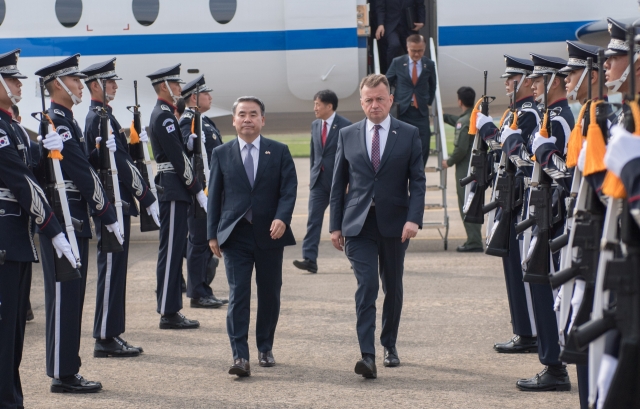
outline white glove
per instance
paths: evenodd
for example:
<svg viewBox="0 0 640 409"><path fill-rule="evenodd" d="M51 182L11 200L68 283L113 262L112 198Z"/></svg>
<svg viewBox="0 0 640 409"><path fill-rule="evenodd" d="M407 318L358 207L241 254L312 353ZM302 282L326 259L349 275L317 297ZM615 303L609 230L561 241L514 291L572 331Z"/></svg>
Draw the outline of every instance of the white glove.
<svg viewBox="0 0 640 409"><path fill-rule="evenodd" d="M204 192L202 190L197 193L196 198L199 204L205 211L206 213L207 209L207 197Z"/></svg>
<svg viewBox="0 0 640 409"><path fill-rule="evenodd" d="M116 221L115 223L108 225L106 225L107 230L110 232L114 233L119 243L122 245L124 241L124 237L122 236L118 222Z"/></svg>
<svg viewBox="0 0 640 409"><path fill-rule="evenodd" d="M147 214L151 216L156 224L160 227L159 214L158 204L157 201L153 202L150 206L146 208Z"/></svg>
<svg viewBox="0 0 640 409"><path fill-rule="evenodd" d="M46 135L43 141L43 145L47 150L52 151L62 151L64 146L61 136L57 132L53 131Z"/></svg>
<svg viewBox="0 0 640 409"><path fill-rule="evenodd" d="M517 134L521 134L521 130L519 129L514 130L507 126L502 131L500 137L500 142L504 145L507 139L511 136Z"/></svg>
<svg viewBox="0 0 640 409"><path fill-rule="evenodd" d="M197 137L197 135L192 133L192 134L189 135L189 139L187 143L187 148L189 151L193 151L194 147L194 142Z"/></svg>
<svg viewBox="0 0 640 409"><path fill-rule="evenodd" d="M98 146L100 143L102 139L101 137L97 137L96 136L95 141L96 146Z"/></svg>
<svg viewBox="0 0 640 409"><path fill-rule="evenodd" d="M72 250L71 246L66 237L64 233L60 233L52 239L52 243L56 251L58 258L62 258L63 254L66 257L74 268L77 266L77 262Z"/></svg>
<svg viewBox="0 0 640 409"><path fill-rule="evenodd" d="M106 146L110 152L115 153L117 148L116 149L116 144L115 137L112 133L108 138L106 144Z"/></svg>
<svg viewBox="0 0 640 409"><path fill-rule="evenodd" d="M582 172L583 172L585 164L586 156L587 143L586 139L583 143L579 156L577 164L578 169Z"/></svg>
<svg viewBox="0 0 640 409"><path fill-rule="evenodd" d="M619 177L625 165L630 161L640 156L640 137L633 135L621 126L617 125L611 128L611 137L607 146L607 150L604 159L605 164L610 171Z"/></svg>
<svg viewBox="0 0 640 409"><path fill-rule="evenodd" d="M140 141L145 143L149 140L147 132L143 129L139 136Z"/></svg>
<svg viewBox="0 0 640 409"><path fill-rule="evenodd" d="M479 131L484 125L488 123L493 122L493 118L489 116L486 116L480 112L479 111L477 115L476 126Z"/></svg>
<svg viewBox="0 0 640 409"><path fill-rule="evenodd" d="M538 148L544 144L550 143L555 144L557 140L556 137L551 136L547 138L541 136L539 132L537 132L533 141L532 146L532 151L534 155Z"/></svg>

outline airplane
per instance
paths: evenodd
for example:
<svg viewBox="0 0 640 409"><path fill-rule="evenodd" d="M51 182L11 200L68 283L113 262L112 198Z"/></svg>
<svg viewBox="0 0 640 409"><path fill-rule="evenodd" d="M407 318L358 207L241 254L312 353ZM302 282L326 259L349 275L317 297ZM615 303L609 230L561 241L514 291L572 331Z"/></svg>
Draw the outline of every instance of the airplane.
<svg viewBox="0 0 640 409"><path fill-rule="evenodd" d="M193 0L188 2L163 0L111 0L104 2L81 0L0 0L0 52L21 48L20 70L30 77L23 81L23 100L19 103L23 115L41 110L35 71L65 56L81 53L81 68L117 56L117 71L122 79L113 105L116 117L125 125L130 115L125 107L134 103L133 81L137 80L144 125L148 120L156 98L146 75L160 68L181 62L183 80L188 81L203 73L213 90L214 106L206 115L213 117L229 115L234 100L241 95L257 95L265 101L268 113L310 113L314 94L321 89L332 89L339 95L341 112L360 112L358 85L361 78L371 71L371 40L368 36L376 27L368 27L367 0ZM441 92L444 109L456 109L456 89L463 85L473 86L479 94L482 86L482 71L489 70L489 92L507 105L503 82L499 77L504 70L503 53L526 58L530 51L563 57L566 53L565 39L574 39L581 28L585 38L606 37L606 26L600 23L605 16L621 19L639 15L637 3L630 0L582 0L576 9L576 2L501 0L482 2L467 0L425 1L430 21L421 32L436 39ZM82 129L90 98L85 88L82 103L73 110ZM29 118L24 125L30 129L37 129L37 123Z"/></svg>

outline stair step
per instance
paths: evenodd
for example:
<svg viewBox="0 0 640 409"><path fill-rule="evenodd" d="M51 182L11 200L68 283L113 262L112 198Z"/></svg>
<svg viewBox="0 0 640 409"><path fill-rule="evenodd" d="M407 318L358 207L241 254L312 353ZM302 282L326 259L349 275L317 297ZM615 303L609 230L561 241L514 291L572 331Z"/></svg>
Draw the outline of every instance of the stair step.
<svg viewBox="0 0 640 409"><path fill-rule="evenodd" d="M439 185L427 185L426 187L426 191L438 191L443 189L443 187Z"/></svg>
<svg viewBox="0 0 640 409"><path fill-rule="evenodd" d="M442 204L434 203L430 204L425 204L425 210L442 209L444 208Z"/></svg>
<svg viewBox="0 0 640 409"><path fill-rule="evenodd" d="M425 173L435 173L441 171L442 169L438 167L425 167Z"/></svg>

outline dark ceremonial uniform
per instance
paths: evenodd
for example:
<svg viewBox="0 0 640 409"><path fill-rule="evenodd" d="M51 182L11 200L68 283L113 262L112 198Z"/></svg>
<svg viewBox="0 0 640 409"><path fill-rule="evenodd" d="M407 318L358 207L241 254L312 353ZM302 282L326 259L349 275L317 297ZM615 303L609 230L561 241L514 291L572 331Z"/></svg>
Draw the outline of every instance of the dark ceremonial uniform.
<svg viewBox="0 0 640 409"><path fill-rule="evenodd" d="M188 236L186 256L188 273L187 288L187 297L196 300L215 297L207 279L207 271L210 262L218 262L211 260L213 256L208 243L206 223L195 218L195 207L200 205L196 202L189 208L188 219ZM202 114L202 130L204 134L204 143L207 157L210 163L212 150L216 147L223 144L220 133L212 120ZM180 119L180 128L185 146L187 146L194 118L194 109L186 108ZM186 99L194 95L198 86L200 92L209 92L213 90L206 85L202 75L184 86L181 96ZM208 302L206 306L213 308L219 307L223 302L215 303ZM192 157L194 151L187 150L187 156Z"/></svg>
<svg viewBox="0 0 640 409"><path fill-rule="evenodd" d="M194 196L203 189L196 177L185 148L177 119L174 115L175 107L170 102L158 99L150 117L149 135L158 169L155 183L163 187L163 192L159 193L160 211L160 245L157 269L157 312L163 316L177 314L182 308L181 276L182 266L182 257L188 235L188 208L193 205ZM165 81L179 81L180 65L157 71L149 76L153 84Z"/></svg>
<svg viewBox="0 0 640 409"><path fill-rule="evenodd" d="M32 235L32 222L37 225L41 233L51 239L63 231L35 178L30 169L31 165L29 153L21 134L16 133L12 125L11 113L0 108L0 232L0 276L0 377L0 407L24 407L23 396L19 371L22 356L26 319L31 281L31 263L39 261ZM15 50L0 56L0 65L3 77L26 78L15 68L20 50Z"/></svg>
<svg viewBox="0 0 640 409"><path fill-rule="evenodd" d="M98 273L97 292L93 336L97 340L112 340L125 332L125 295L131 218L139 215L135 200L140 202L142 212L156 201L143 178L133 163L124 131L114 116L112 107L107 104L106 108L109 118L110 133L114 133L117 150L114 155L118 176L121 200L129 204L128 209L123 205L123 226L119 226L124 237L123 251L112 253L102 252L101 240L102 224L99 218L94 216L95 229L98 237L97 254ZM91 153L91 161L97 171L100 167L99 149L96 148L96 138L100 136L101 116L95 111L104 107L101 101L93 100L85 121L85 136L87 148ZM95 64L82 71L89 77L85 81L89 87L91 80L120 80L115 73L115 58L108 61ZM126 351L129 349L120 345L117 349ZM100 350L94 353L100 355Z"/></svg>
<svg viewBox="0 0 640 409"><path fill-rule="evenodd" d="M531 338L537 336L529 285L522 282L522 275L521 260L523 256L522 244L515 232L515 225L520 219L519 211L511 212L512 229L510 234L509 253L507 257L503 257L503 264L513 333L519 339L495 345L496 350L507 352L520 352L519 347L515 344L523 342L522 337ZM513 143L502 146L502 152L507 155L518 154L525 138L528 139L536 127L539 120L539 114L532 97L529 96L516 101L516 107L518 118L518 128L522 133L512 135L507 142ZM512 76L521 75L518 86L520 87L525 76L532 72L533 64L528 60L505 55L506 67L505 73L500 77L505 78ZM485 124L479 131L481 137L490 146L498 148L502 131L505 127L510 126L513 120L513 115L510 111L505 118L501 129L492 123ZM518 172L518 180L531 175L525 173L529 170L523 169ZM529 340L529 347L522 346L522 348L535 351L535 340ZM499 222L503 213L498 209L495 223Z"/></svg>
<svg viewBox="0 0 640 409"><path fill-rule="evenodd" d="M519 380L516 385L522 390L535 391L560 390L570 390L571 384L565 367L559 358L560 352L557 318L554 309L555 294L548 282L541 284L531 282L530 286L538 336L538 354L540 362L545 365L545 369L533 378ZM540 149L541 157L536 159L541 164L543 172L556 166L551 160L553 155L560 153L562 162L566 151L566 144L574 124L574 120L568 106L567 99L551 102L549 116L551 132L549 136L556 137L556 143ZM536 78L547 73L551 76L549 84L557 77L562 81L566 75L558 71L566 65L568 61L558 58L531 54L534 67L534 72L527 78ZM564 202L564 194L569 191L571 180L569 179L565 189L556 185L552 186L554 214L563 213L559 208L560 204ZM532 229L532 241L522 265L526 276L531 256L537 244L538 236L538 226ZM549 237L554 238L563 233L564 222L561 218L550 228ZM535 133L540 131L538 127L526 142L526 152L531 155L531 146ZM553 256L553 271L559 267L559 254ZM523 208L523 213L530 217L528 200ZM525 149L519 160L525 160ZM530 197L530 193L525 191L525 197ZM547 274L554 272L546 270ZM548 148L549 152L543 150Z"/></svg>
<svg viewBox="0 0 640 409"><path fill-rule="evenodd" d="M80 271L82 276L80 280L61 282L55 282L54 248L49 238L41 234L40 241L44 274L46 314L47 318L46 344L47 360L47 375L63 382L74 377L78 373L81 363L79 355L81 324L88 264L88 242L92 236L89 220L89 208L103 223L112 224L116 222L116 213L101 185L99 178L87 159L89 155L83 134L69 109L52 101L48 113L58 134L62 137L64 147L62 154L64 158L60 163L65 181L71 217L83 222L82 232L75 232L82 265ZM35 74L44 77L46 83L57 80L57 76L87 77L78 70L79 54L65 59L40 70ZM58 383L54 381L52 388L53 392Z"/></svg>

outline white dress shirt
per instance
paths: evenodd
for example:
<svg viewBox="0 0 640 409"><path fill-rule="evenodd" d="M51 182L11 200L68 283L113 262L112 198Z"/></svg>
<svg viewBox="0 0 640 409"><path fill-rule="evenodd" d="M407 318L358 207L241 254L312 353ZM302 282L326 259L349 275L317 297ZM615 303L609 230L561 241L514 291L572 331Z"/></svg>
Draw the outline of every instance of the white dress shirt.
<svg viewBox="0 0 640 409"><path fill-rule="evenodd" d="M390 126L390 117L389 115L379 124L382 127L379 129L380 149L380 160L382 158L386 144ZM366 122L366 145L367 151L369 158L371 158L372 144L372 139L374 132L374 128L375 124L368 120Z"/></svg>
<svg viewBox="0 0 640 409"><path fill-rule="evenodd" d="M261 134L252 142L253 147L251 150L254 166L254 181L256 176L257 172L259 158L259 154ZM239 147L241 155L242 162L244 163L247 155L248 150L246 147L247 143L242 139L238 136Z"/></svg>
<svg viewBox="0 0 640 409"><path fill-rule="evenodd" d="M326 121L324 120L321 121L320 135L322 135L322 131L324 127L324 126L326 122L327 128L327 138L329 133L330 132L333 121L335 120L336 113L334 110L334 112Z"/></svg>
<svg viewBox="0 0 640 409"><path fill-rule="evenodd" d="M417 72L418 78L420 77L422 70L422 61L414 62L410 57L409 60L409 65L408 63L409 71L409 77L412 78L413 69L413 65L416 64L417 64Z"/></svg>

